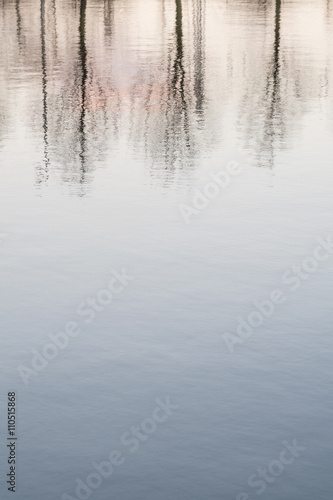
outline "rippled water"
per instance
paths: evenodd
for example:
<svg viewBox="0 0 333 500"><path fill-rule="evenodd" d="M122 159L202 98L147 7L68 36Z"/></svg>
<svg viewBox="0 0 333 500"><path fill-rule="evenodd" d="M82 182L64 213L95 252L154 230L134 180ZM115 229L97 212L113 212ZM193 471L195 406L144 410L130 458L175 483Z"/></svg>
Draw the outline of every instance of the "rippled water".
<svg viewBox="0 0 333 500"><path fill-rule="evenodd" d="M86 481L95 463L107 460L111 450L120 450L126 461L98 486L80 496L98 500L207 500L255 500L329 500L332 495L332 290L333 256L326 249L314 253L320 241L327 241L332 229L333 35L333 3L329 0L214 0L1 0L0 5L0 238L2 301L2 450L6 449L6 393L15 389L18 394L18 471L16 499L25 500L81 498L75 493L76 478ZM152 434L146 433L133 453L120 436L152 415L157 398L164 401L167 395L178 408ZM53 334L62 331L70 320L77 322L82 331L41 370L22 378L22 365L31 369L35 350L41 353ZM99 305L91 322L77 312L78 305L97 296L108 285L114 270L134 276L110 304ZM242 337L235 335L240 323L259 310L253 301L269 301L277 288L283 296L257 327L243 326ZM303 448L290 464L275 465L283 448L294 440ZM211 178L233 168L229 183L219 187ZM0 468L7 474L7 453L1 453ZM0 497L12 498L3 480ZM264 480L260 466L270 471Z"/></svg>

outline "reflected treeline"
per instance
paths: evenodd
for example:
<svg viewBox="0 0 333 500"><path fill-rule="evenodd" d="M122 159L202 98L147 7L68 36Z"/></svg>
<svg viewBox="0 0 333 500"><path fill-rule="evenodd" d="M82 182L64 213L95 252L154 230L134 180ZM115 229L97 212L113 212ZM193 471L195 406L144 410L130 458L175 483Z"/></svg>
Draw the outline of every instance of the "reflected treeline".
<svg viewBox="0 0 333 500"><path fill-rule="evenodd" d="M275 0L274 11L274 35L272 51L271 69L268 71L265 95L264 99L265 109L262 134L259 138L257 149L257 158L259 166L269 166L271 169L274 165L275 151L276 147L281 148L285 134L284 126L285 120L283 115L284 111L281 101L281 16L281 0Z"/></svg>
<svg viewBox="0 0 333 500"><path fill-rule="evenodd" d="M41 160L36 169L37 184L44 184L53 170L57 171L65 182L86 184L99 162L104 160L109 151L125 149L128 154L144 158L153 175L156 169L164 168L166 179L172 179L176 171L189 169L198 157L204 141L205 105L204 86L205 31L205 0L176 0L142 3L140 9L137 2L124 2L120 0L54 0L24 1L16 0L5 5L6 14L16 26L17 48L22 55L22 71L25 62L40 74L40 98L38 103L37 88L33 97L34 105L33 115L40 108L40 128L36 119L32 120L35 133L39 131L42 144ZM40 13L40 29L38 34L28 23L28 18L38 9ZM136 28L138 15L148 34L153 34L146 49L147 36ZM156 42L160 48L156 52Z"/></svg>
<svg viewBox="0 0 333 500"><path fill-rule="evenodd" d="M297 2L288 2L281 0L258 0L248 4L249 24L258 20L258 12L262 23L255 33L256 38L260 29L262 42L259 73L253 71L253 65L248 67L253 73L245 75L245 90L242 102L243 108L239 114L239 125L242 131L243 144L249 148L258 166L272 168L277 154L280 150L289 147L301 124L301 119L311 107L313 100L322 98L323 91L327 93L329 82L327 75L330 62L325 57L329 47L329 38L326 45L318 50L315 44L323 29L327 28L331 20L328 8L319 7L321 25L314 29L310 36L314 39L312 59L307 52L306 66L304 63L304 39L294 33L297 28L309 40L309 27L302 25L301 13L306 12L305 5L300 6ZM310 1L306 2L309 9L318 10L318 4ZM248 44L252 42L249 34Z"/></svg>
<svg viewBox="0 0 333 500"><path fill-rule="evenodd" d="M168 36L169 43L165 42L165 49L157 66L158 70L157 74L152 73L149 84L144 83L140 87L141 97L144 103L132 111L132 126L136 140L136 144L140 145L140 136L144 131L145 137L145 158L151 168L152 173L160 177L159 172L160 168L164 168L164 179L167 183L173 179L174 175L180 171L189 173L196 160L200 155L200 148L204 141L204 122L205 118L204 99L204 25L203 21L204 13L204 0L198 0L186 3L181 0L175 0L174 19L174 26L172 30L171 11L165 11L164 26L170 25ZM191 33L187 32L184 27L191 15L194 20Z"/></svg>
<svg viewBox="0 0 333 500"><path fill-rule="evenodd" d="M289 144L297 132L302 117L311 107L312 101L329 95L330 73L329 34L320 47L315 29L310 35L313 39L313 58L309 49L305 55L301 35L310 36L299 17L302 13L298 2L280 0L222 1L217 4L212 0L57 0L12 0L2 2L0 9L0 23L8 29L0 31L1 45L9 50L0 67L6 88L16 76L25 81L31 108L26 118L26 127L32 130L40 151L40 161L36 170L36 182L42 186L55 171L65 182L76 183L84 188L92 180L94 171L109 158L123 154L144 160L152 174L167 184L180 176L190 175L195 164L203 158L214 156L221 147L226 128L238 130L238 145L252 147L258 165L272 168L278 152ZM308 9L312 9L320 23L318 29L332 30L332 8L329 0L320 5L310 0L305 0ZM14 99L0 99L0 118L3 131L7 127ZM33 22L38 11L40 18L39 26Z"/></svg>
<svg viewBox="0 0 333 500"><path fill-rule="evenodd" d="M44 150L43 167L41 168L37 168L37 182L40 183L47 180L50 160L49 159L49 151L48 128L48 112L47 89L47 72L46 49L46 31L45 8L45 0L41 0L40 9L41 31L41 56L42 78L42 121Z"/></svg>
<svg viewBox="0 0 333 500"><path fill-rule="evenodd" d="M243 114L239 117L247 122L247 135L246 139L247 143L251 145L252 155L254 155L257 165L272 168L274 165L275 153L283 147L284 141L286 134L285 126L287 119L288 109L283 106L281 91L281 80L283 80L281 73L281 0L274 0L270 2L266 0L260 0L257 5L262 12L265 20L264 28L267 30L268 25L271 30L271 36L265 39L270 41L268 42L262 63L264 70L265 84L261 92L257 96L257 100L258 108L251 113L251 107L249 107L250 99L245 108L247 114ZM269 35L266 30L265 35ZM289 76L293 79L293 74Z"/></svg>

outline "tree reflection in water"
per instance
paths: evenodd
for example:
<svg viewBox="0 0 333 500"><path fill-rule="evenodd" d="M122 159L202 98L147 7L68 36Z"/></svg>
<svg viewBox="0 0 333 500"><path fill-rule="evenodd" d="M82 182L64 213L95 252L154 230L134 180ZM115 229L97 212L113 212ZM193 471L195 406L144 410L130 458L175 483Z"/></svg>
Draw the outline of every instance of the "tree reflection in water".
<svg viewBox="0 0 333 500"><path fill-rule="evenodd" d="M314 48L313 58L308 52L306 62L291 28L299 12L297 1L265 0L234 2L207 0L163 0L156 2L145 0L29 0L3 3L0 13L0 24L8 27L1 36L12 36L7 62L3 69L4 82L10 83L13 74L9 61L18 61L16 71L26 83L29 94L26 128L31 128L42 146L41 160L36 169L36 181L39 186L47 182L51 172L56 171L64 181L82 186L82 195L93 178L94 171L106 158L119 153L144 161L152 176L167 185L191 174L195 165L202 160L219 155L223 148L225 130L235 129L239 146L251 146L256 152L256 165L272 168L281 149L286 148L297 132L302 117L311 107L312 101L329 95L330 77L329 36L321 42L324 46ZM0 98L1 135L9 125L13 100L6 102ZM332 10L330 1L319 7L309 1L309 5L325 18L327 33L332 30ZM39 26L31 22L38 6L40 13Z"/></svg>

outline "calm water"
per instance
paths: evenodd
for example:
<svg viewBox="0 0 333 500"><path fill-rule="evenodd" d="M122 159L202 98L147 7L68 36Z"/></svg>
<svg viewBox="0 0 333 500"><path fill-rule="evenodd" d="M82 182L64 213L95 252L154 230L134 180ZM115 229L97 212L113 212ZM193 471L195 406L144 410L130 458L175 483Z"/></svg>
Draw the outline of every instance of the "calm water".
<svg viewBox="0 0 333 500"><path fill-rule="evenodd" d="M15 389L18 394L18 460L17 499L176 500L330 500L333 492L332 464L332 297L333 255L321 250L326 260L312 260L319 238L327 239L332 232L333 82L333 2L329 0L71 0L1 0L0 5L0 237L2 305L1 387L2 407L1 498L12 498L4 479L8 471L6 448L6 393ZM76 321L82 330L44 369L29 376L25 385L17 367L32 368L33 348L39 352L70 321ZM257 309L252 301L264 301L278 288L285 298L250 336L228 349L226 333L235 335L238 325ZM100 306L89 324L76 308L106 288L114 270L125 270L134 278L110 304ZM150 434L148 429L135 453L120 438L153 414L157 399L168 397L178 408ZM126 460L99 487L75 496L76 478L83 480L117 448ZM231 160L241 167L225 187L212 187L212 174L226 170ZM291 464L276 464L285 441L303 447ZM199 200L199 192L213 193L214 197ZM273 471L260 480L260 467Z"/></svg>

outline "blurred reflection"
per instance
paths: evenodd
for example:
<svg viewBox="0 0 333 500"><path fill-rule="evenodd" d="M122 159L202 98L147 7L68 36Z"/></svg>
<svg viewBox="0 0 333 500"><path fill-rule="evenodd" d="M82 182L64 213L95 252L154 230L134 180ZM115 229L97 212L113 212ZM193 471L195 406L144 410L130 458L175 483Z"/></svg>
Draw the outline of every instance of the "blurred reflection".
<svg viewBox="0 0 333 500"><path fill-rule="evenodd" d="M195 0L194 3L193 17L194 35L194 43L195 47L194 52L194 72L195 76L194 89L194 93L196 101L196 111L199 122L202 122L204 117L204 75L205 53L205 45L204 41L205 33L205 0Z"/></svg>
<svg viewBox="0 0 333 500"><path fill-rule="evenodd" d="M80 13L79 36L79 57L81 64L81 73L82 77L80 86L81 92L81 103L80 107L81 109L79 121L80 150L79 155L81 162L81 166L82 176L80 182L84 182L85 168L85 146L86 142L85 129L86 100L86 92L87 70L87 53L85 37L86 21L86 0L81 0L80 5Z"/></svg>
<svg viewBox="0 0 333 500"><path fill-rule="evenodd" d="M183 25L183 9L182 0L175 0L174 48L173 58L169 62L166 69L167 73L167 79L165 92L161 93L159 99L162 102L157 115L158 122L156 130L157 134L154 134L150 141L146 142L146 158L147 160L153 151L153 163L159 163L161 158L165 166L165 177L167 181L173 178L175 169L190 165L194 158L195 139L193 130L191 130L191 125L189 115L189 104L187 101L190 96L189 88L191 84L190 77L186 72L184 59L185 55ZM148 127L151 109L148 98L146 108Z"/></svg>
<svg viewBox="0 0 333 500"><path fill-rule="evenodd" d="M46 51L45 28L45 0L41 0L40 9L41 31L41 55L42 77L42 108L43 124L42 126L43 130L44 152L43 169L39 168L37 170L37 183L40 183L48 178L49 162L50 164L48 149L49 151L48 134L48 113L47 90L47 74Z"/></svg>
<svg viewBox="0 0 333 500"><path fill-rule="evenodd" d="M16 21L17 29L16 28L17 34L17 38L20 52L21 50L23 45L23 41L21 21L21 17L20 0L15 0L16 17Z"/></svg>
<svg viewBox="0 0 333 500"><path fill-rule="evenodd" d="M104 0L104 24L105 36L106 44L110 44L113 33L114 17L114 0Z"/></svg>
<svg viewBox="0 0 333 500"><path fill-rule="evenodd" d="M173 179L177 171L184 171L189 173L199 155L199 146L204 144L203 127L205 117L204 112L204 53L205 49L204 34L204 0L196 0L185 8L183 0L175 0L173 46L173 50L168 55L168 60L164 70L167 74L166 89L159 94L160 107L147 102L147 126L151 120L151 114L153 110L157 127L153 126L155 131L150 140L146 141L146 161L151 157L152 172L154 175L156 165L161 164L164 168L164 175L166 183ZM191 15L193 22L193 32L184 32L184 23L186 26ZM151 135L148 129L146 137Z"/></svg>
<svg viewBox="0 0 333 500"><path fill-rule="evenodd" d="M258 34L265 45L260 47L260 65L252 58L251 49L247 49L244 56L248 61L244 81L245 92L242 100L243 108L239 113L242 133L241 141L253 151L257 166L273 168L277 153L283 149L288 148L300 126L301 120L312 106L315 100L319 101L328 82L326 76L330 62L327 56L329 40L321 39L324 17L324 10L312 1L308 3L309 12L299 8L296 2L285 3L280 0L275 0L271 2L263 1L257 3L258 10L250 15L239 29L247 34L249 45L253 40L256 51L259 47ZM261 23L256 26L255 32L249 32L247 26L258 21L258 12L262 12L260 16ZM311 31L312 15L317 16L317 25ZM248 3L251 9L256 5Z"/></svg>
<svg viewBox="0 0 333 500"><path fill-rule="evenodd" d="M283 124L280 88L280 34L281 12L281 0L275 0L275 7L274 40L273 48L272 65L272 75L267 77L266 95L267 105L267 109L262 139L259 145L259 152L267 153L267 156L260 162L260 166L264 166L266 165L272 168L274 166L275 146L277 138L282 139L283 135Z"/></svg>
<svg viewBox="0 0 333 500"><path fill-rule="evenodd" d="M37 183L42 186L54 172L65 182L83 186L92 181L95 168L121 151L145 163L152 176L167 184L190 174L197 163L218 156L228 144L223 141L233 131L238 144L255 150L256 165L272 168L281 149L288 148L299 131L303 118L317 106L320 99L331 99L330 80L332 60L329 41L332 34L332 2L317 3L311 0L306 0L302 9L297 1L262 0L235 2L211 0L77 0L11 0L0 7L1 47L7 47L0 63L1 84L0 105L1 134L14 118L19 95L25 109L20 119L33 138L32 144L41 153L36 169ZM40 26L32 22L38 10L40 14Z"/></svg>

